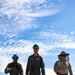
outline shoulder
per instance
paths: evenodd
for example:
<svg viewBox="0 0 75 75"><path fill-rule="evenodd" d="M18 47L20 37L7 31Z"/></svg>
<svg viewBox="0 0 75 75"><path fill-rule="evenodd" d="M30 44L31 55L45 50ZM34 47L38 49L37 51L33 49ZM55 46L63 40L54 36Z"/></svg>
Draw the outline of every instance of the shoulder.
<svg viewBox="0 0 75 75"><path fill-rule="evenodd" d="M8 62L8 65L12 65L13 63L14 62L10 62L9 64Z"/></svg>
<svg viewBox="0 0 75 75"><path fill-rule="evenodd" d="M17 64L21 66L21 63L18 62Z"/></svg>
<svg viewBox="0 0 75 75"><path fill-rule="evenodd" d="M59 60L55 62L55 65L58 65L58 63L62 62Z"/></svg>
<svg viewBox="0 0 75 75"><path fill-rule="evenodd" d="M35 55L31 55L28 57L33 57Z"/></svg>
<svg viewBox="0 0 75 75"><path fill-rule="evenodd" d="M33 57L33 55L31 55L28 57L29 59Z"/></svg>
<svg viewBox="0 0 75 75"><path fill-rule="evenodd" d="M59 59L57 62L56 60L56 63L61 62Z"/></svg>
<svg viewBox="0 0 75 75"><path fill-rule="evenodd" d="M11 62L12 63L8 63L7 66L10 67L11 67L13 63Z"/></svg>
<svg viewBox="0 0 75 75"><path fill-rule="evenodd" d="M68 61L66 61L67 66L69 67L70 66L71 68L70 62Z"/></svg>
<svg viewBox="0 0 75 75"><path fill-rule="evenodd" d="M37 56L42 59L44 58L40 55Z"/></svg>
<svg viewBox="0 0 75 75"><path fill-rule="evenodd" d="M28 58L28 60L32 60L34 56L32 55L31 54Z"/></svg>

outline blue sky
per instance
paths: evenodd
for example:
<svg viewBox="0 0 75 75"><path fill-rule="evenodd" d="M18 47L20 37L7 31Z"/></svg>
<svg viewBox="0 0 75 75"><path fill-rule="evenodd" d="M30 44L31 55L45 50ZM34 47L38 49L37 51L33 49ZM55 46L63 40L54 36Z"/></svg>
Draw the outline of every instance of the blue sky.
<svg viewBox="0 0 75 75"><path fill-rule="evenodd" d="M0 74L4 73L4 68L5 68L8 63L12 61L11 56L16 53L19 57L19 62L22 63L24 71L25 71L28 55L29 57L33 52L32 46L36 43L40 46L39 54L43 57L45 63L46 75L47 75L50 73L52 74L50 75L55 75L53 68L54 64L58 59L57 55L61 53L60 52L64 50L66 52L70 54L70 63L71 63L74 75L75 75L75 68L74 64L75 60L75 25L75 0L12 0L0 0L0 65L1 69L0 70ZM4 75L6 74L2 74Z"/></svg>

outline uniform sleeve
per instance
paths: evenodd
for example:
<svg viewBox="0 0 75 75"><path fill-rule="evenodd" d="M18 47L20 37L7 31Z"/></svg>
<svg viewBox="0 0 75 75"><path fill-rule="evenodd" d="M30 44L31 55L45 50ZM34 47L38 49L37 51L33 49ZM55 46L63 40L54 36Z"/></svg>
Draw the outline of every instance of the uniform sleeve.
<svg viewBox="0 0 75 75"><path fill-rule="evenodd" d="M20 75L23 75L23 69L21 63L20 66Z"/></svg>
<svg viewBox="0 0 75 75"><path fill-rule="evenodd" d="M70 63L68 61L69 67L68 65L69 74L72 75L73 75L72 69Z"/></svg>
<svg viewBox="0 0 75 75"><path fill-rule="evenodd" d="M29 68L30 64L29 64L30 62L30 58L28 58L26 69L26 74L28 74L29 70Z"/></svg>
<svg viewBox="0 0 75 75"><path fill-rule="evenodd" d="M40 63L41 67L42 75L45 75L45 70L44 66L45 68L44 62L42 56L41 59L41 65Z"/></svg>
<svg viewBox="0 0 75 75"><path fill-rule="evenodd" d="M54 65L54 71L57 75L59 73L58 68L58 64L57 66L58 62L57 60Z"/></svg>
<svg viewBox="0 0 75 75"><path fill-rule="evenodd" d="M10 64L8 64L5 69L4 71L6 74L10 72L7 71L7 68L10 68Z"/></svg>

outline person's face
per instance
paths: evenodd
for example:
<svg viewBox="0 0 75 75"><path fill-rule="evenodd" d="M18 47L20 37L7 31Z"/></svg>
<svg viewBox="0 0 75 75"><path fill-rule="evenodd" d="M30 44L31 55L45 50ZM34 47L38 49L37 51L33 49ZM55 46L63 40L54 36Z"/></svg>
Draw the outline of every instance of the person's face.
<svg viewBox="0 0 75 75"><path fill-rule="evenodd" d="M18 60L13 60L14 63L17 63Z"/></svg>
<svg viewBox="0 0 75 75"><path fill-rule="evenodd" d="M61 60L64 61L65 61L66 56L61 56Z"/></svg>
<svg viewBox="0 0 75 75"><path fill-rule="evenodd" d="M33 49L34 51L34 53L38 54L39 49L35 48Z"/></svg>

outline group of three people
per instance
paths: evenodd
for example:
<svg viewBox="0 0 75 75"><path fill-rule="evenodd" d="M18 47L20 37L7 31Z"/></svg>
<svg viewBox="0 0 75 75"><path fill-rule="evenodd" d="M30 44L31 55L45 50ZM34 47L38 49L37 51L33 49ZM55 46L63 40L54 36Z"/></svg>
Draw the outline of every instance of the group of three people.
<svg viewBox="0 0 75 75"><path fill-rule="evenodd" d="M39 51L39 47L36 43L35 45L34 43L33 48L34 53L30 56L29 55L28 60L26 68L26 73L24 74L29 75L46 75L45 72L45 66L42 56L40 56L38 52ZM59 61L56 61L55 65L54 63L54 70L57 75L68 75L68 70L70 74L71 75L73 75L70 63L69 62L65 60L65 57L69 55L70 54L68 54L63 51L59 54L61 55L58 55L59 59ZM14 61L10 63L6 66L5 71L6 75L8 73L10 73L10 75L24 75L22 65L18 62L18 58L19 58L15 53L12 58L13 60Z"/></svg>

